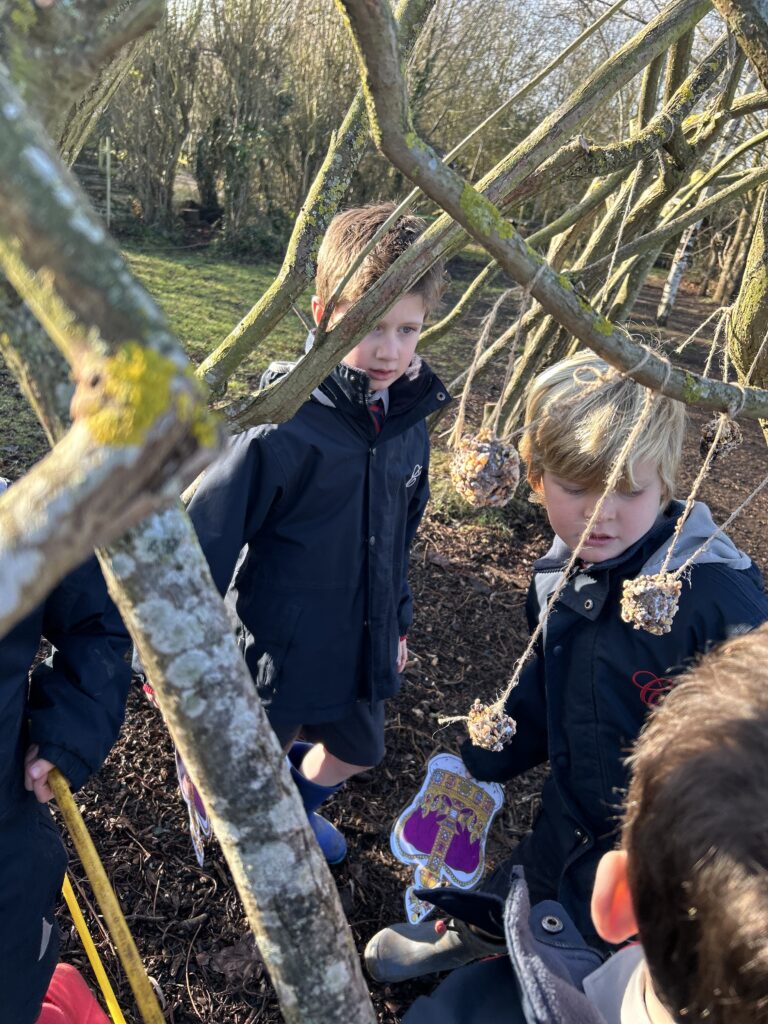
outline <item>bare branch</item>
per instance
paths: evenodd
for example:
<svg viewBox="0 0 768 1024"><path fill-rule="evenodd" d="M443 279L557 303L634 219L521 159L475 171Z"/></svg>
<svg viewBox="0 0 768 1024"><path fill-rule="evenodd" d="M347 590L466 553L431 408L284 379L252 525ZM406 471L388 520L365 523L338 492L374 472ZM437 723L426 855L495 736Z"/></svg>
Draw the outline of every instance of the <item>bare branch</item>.
<svg viewBox="0 0 768 1024"><path fill-rule="evenodd" d="M435 261L459 251L467 241L467 234L446 215L442 215L430 227L328 333L312 361L301 360L289 375L254 398L233 404L225 412L234 429L289 418L319 382L404 291L409 290ZM564 137L569 137L617 91L643 69L645 65L667 50L679 36L698 21L709 10L709 0L674 0L668 7L590 76L572 95L478 183L477 188L491 202L503 204L518 184L559 148Z"/></svg>
<svg viewBox="0 0 768 1024"><path fill-rule="evenodd" d="M664 243L667 239L706 216L719 206L753 190L768 179L768 166L742 175L738 181L652 231L647 233L620 247L615 254L616 264L629 258L645 252ZM606 256L594 262L578 272L579 277L593 282L610 264L612 257Z"/></svg>
<svg viewBox="0 0 768 1024"><path fill-rule="evenodd" d="M372 130L384 154L471 233L513 279L530 288L537 301L564 326L596 352L646 386L693 405L724 410L743 405L743 415L755 418L768 414L768 392L757 388L741 391L733 386L668 367L667 361L638 346L596 311L574 291L568 280L554 273L523 241L495 206L452 170L441 164L431 149L414 133L400 69L390 12L385 4L370 5L361 0L337 0L345 13L359 55L366 88Z"/></svg>
<svg viewBox="0 0 768 1024"><path fill-rule="evenodd" d="M538 194L552 183L574 178L601 176L629 167L646 158L669 141L698 101L723 70L728 54L727 42L723 41L699 65L695 70L678 88L668 103L636 134L619 143L600 147L593 146L582 140L576 140L561 148L556 154L543 164L517 188L507 201L511 203Z"/></svg>

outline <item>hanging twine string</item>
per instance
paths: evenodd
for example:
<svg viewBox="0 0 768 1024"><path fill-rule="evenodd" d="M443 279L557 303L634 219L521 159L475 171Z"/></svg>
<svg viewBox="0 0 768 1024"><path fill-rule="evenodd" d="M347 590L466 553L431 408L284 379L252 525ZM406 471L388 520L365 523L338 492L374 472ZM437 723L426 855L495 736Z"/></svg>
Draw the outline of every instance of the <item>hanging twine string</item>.
<svg viewBox="0 0 768 1024"><path fill-rule="evenodd" d="M714 436L698 473L689 492L682 512L678 519L659 573L662 576L666 574L676 546L686 522L693 508L697 494L706 476L718 450L718 446L724 431L730 419L736 417L737 413L733 408L726 413L721 413L718 418L718 423ZM728 354L726 348L725 353L723 372L723 379L727 383L728 375ZM718 325L710 352L710 358L714 351L717 335L726 317L723 317ZM741 388L741 401L737 411L740 412L743 407L746 396L745 389ZM678 574L674 574L674 578L678 578Z"/></svg>
<svg viewBox="0 0 768 1024"><path fill-rule="evenodd" d="M459 407L454 424L449 434L448 443L450 447L455 448L458 444L464 432L466 410L473 380L477 370L480 358L489 340L491 332L496 321L500 307L511 293L513 289L509 289L503 292L483 321L480 335L474 351L472 363L469 368L466 382L463 390Z"/></svg>
<svg viewBox="0 0 768 1024"><path fill-rule="evenodd" d="M703 372L703 377L708 377L716 354L719 337L730 315L731 307L724 307L722 316L718 323L712 341Z"/></svg>
<svg viewBox="0 0 768 1024"><path fill-rule="evenodd" d="M721 306L715 310L682 342L674 349L675 354L681 354L685 349L716 316L721 316L721 321L730 310L731 306ZM718 325L715 334L715 340L721 329L722 323Z"/></svg>
<svg viewBox="0 0 768 1024"><path fill-rule="evenodd" d="M688 496L683 512L679 518L663 563L658 575L666 574L676 544L680 536L684 524L692 509L697 491L703 481L715 455L722 434L730 419L736 419L743 409L747 397L746 388L768 341L768 332L752 361L743 384L735 384L741 395L740 402L732 406L727 413L720 413L717 429L701 468ZM677 580L692 566L698 556L704 552L715 538L721 534L727 527L768 483L768 477L762 481L721 526L714 531L684 563L672 575ZM728 352L726 348L724 355L723 378L727 383L729 364Z"/></svg>
<svg viewBox="0 0 768 1024"><path fill-rule="evenodd" d="M582 549L600 515L605 502L617 485L624 470L625 463L645 425L659 396L653 389L646 389L645 401L639 416L614 462L601 495L577 543L556 587L553 591L523 653L514 666L513 673L508 685L489 710L492 714L502 712L512 691L517 685L526 662L532 654L555 604L568 584ZM439 726L468 721L468 716L452 716L438 718ZM661 389L667 385L673 366L665 358L665 377ZM636 371L650 355L648 351L638 365L621 375Z"/></svg>
<svg viewBox="0 0 768 1024"><path fill-rule="evenodd" d="M503 302L512 290L504 291L483 322L483 327L474 352L454 424L448 435L448 445L454 449L458 446L464 431L467 405L473 381L478 368L480 359L486 347L500 308ZM511 347L499 401L490 428L492 436L496 438L503 397L513 373L517 352L522 334L523 320L530 306L532 291L546 264L542 262L528 283L522 288L519 310L515 325L515 332Z"/></svg>
<svg viewBox="0 0 768 1024"><path fill-rule="evenodd" d="M729 418L727 413L721 413L715 435L687 498L683 511L678 519L659 573L661 575L666 573L675 548L681 534L684 525L694 505L696 496L700 487L704 480L716 453L719 442Z"/></svg>
<svg viewBox="0 0 768 1024"><path fill-rule="evenodd" d="M693 564L696 560L709 546L718 536L724 532L727 528L768 484L768 475L762 481L744 500L731 514L725 522L713 532L679 568L673 574L675 578L679 579Z"/></svg>
<svg viewBox="0 0 768 1024"><path fill-rule="evenodd" d="M498 429L506 390L512 378L521 339L524 319L532 303L532 291L547 264L542 262L531 279L524 288L522 293L520 307L515 336L511 348L504 379L494 415L490 428L493 436L498 436Z"/></svg>
<svg viewBox="0 0 768 1024"><path fill-rule="evenodd" d="M635 189L640 177L641 171L641 165L638 165L634 175L631 187L630 187L615 243L607 275L602 289L595 304L596 307L600 307L607 298L607 294L610 284L618 251L621 245L623 234L632 204L634 196Z"/></svg>

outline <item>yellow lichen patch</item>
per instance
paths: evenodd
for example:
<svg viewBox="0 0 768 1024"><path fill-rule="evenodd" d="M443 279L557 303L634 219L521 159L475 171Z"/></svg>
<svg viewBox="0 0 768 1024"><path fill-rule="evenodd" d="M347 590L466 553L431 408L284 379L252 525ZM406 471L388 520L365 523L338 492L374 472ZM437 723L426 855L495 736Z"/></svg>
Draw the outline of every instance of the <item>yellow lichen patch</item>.
<svg viewBox="0 0 768 1024"><path fill-rule="evenodd" d="M611 335L614 330L614 326L612 322L603 315L598 315L595 319L593 325L596 330L601 334L607 336Z"/></svg>
<svg viewBox="0 0 768 1024"><path fill-rule="evenodd" d="M460 200L460 205L467 217L470 228L474 228L485 236L495 233L501 240L511 238L515 233L514 229L510 223L504 219L497 209L486 197L479 193L469 184L465 184Z"/></svg>
<svg viewBox="0 0 768 1024"><path fill-rule="evenodd" d="M97 443L117 447L142 444L148 431L162 415L173 413L180 421L189 423L193 435L201 445L208 447L216 442L216 430L214 416L206 407L201 396L197 397L188 389L173 389L172 385L179 375L179 369L172 361L153 350L145 348L135 342L127 342L118 352L90 368L81 378L72 406L73 415L86 425ZM182 372L193 387L200 393L191 368Z"/></svg>

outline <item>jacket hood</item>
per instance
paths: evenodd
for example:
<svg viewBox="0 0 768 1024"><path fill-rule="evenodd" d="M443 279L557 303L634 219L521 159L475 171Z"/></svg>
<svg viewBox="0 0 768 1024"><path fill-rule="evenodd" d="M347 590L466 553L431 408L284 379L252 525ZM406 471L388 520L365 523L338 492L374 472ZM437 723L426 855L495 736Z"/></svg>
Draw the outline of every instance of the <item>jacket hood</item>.
<svg viewBox="0 0 768 1024"><path fill-rule="evenodd" d="M670 534L684 508L684 503L672 500L647 533L623 553L615 558L599 564L598 569L610 569L620 565L635 555L641 548L650 549L648 556L637 575L654 575L660 571L669 546L672 542ZM718 528L707 505L699 501L695 502L676 542L667 571L673 571L681 566L703 543L711 538ZM727 535L719 532L695 559L696 564L717 563L735 570L747 570L752 564L750 557L739 549ZM563 568L573 552L557 534L548 552L534 563L534 571L550 571Z"/></svg>
<svg viewBox="0 0 768 1024"><path fill-rule="evenodd" d="M677 569L707 541L707 547L695 557L696 564L719 564L735 570L744 570L749 568L752 563L751 558L737 547L727 535L720 533L713 537L718 528L707 505L696 500L677 540L667 570L672 571ZM672 539L662 544L641 569L641 575L656 575L660 570ZM674 505L679 507L682 513L682 504L676 501Z"/></svg>

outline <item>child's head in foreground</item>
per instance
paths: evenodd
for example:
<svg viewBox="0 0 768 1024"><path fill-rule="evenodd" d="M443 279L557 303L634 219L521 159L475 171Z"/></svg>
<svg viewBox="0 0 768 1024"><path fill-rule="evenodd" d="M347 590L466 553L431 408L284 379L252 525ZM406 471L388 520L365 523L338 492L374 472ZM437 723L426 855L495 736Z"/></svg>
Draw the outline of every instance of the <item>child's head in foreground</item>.
<svg viewBox="0 0 768 1024"><path fill-rule="evenodd" d="M344 363L364 371L370 377L372 390L381 390L389 387L404 374L412 362L424 319L438 304L443 287L444 268L442 261L437 261L410 290L404 294L381 319L375 328L343 359ZM379 203L346 210L332 219L318 253L315 296L311 302L316 324L320 322L327 303L354 260L395 208L395 203ZM426 226L421 218L406 214L398 220L368 255L347 284L332 313L331 324L367 291L422 233Z"/></svg>
<svg viewBox="0 0 768 1024"><path fill-rule="evenodd" d="M529 390L526 409L526 429L519 448L526 465L529 484L546 508L553 530L571 549L575 549L599 499L615 461L645 403L646 389L590 352L583 352L555 364L537 376ZM673 496L685 431L685 411L681 403L658 395L649 418L628 459L616 491L607 498L595 526L580 551L585 561L602 562L619 556L646 533Z"/></svg>
<svg viewBox="0 0 768 1024"><path fill-rule="evenodd" d="M632 778L627 798L621 849L605 855L599 866L591 905L598 932L609 942L619 942L639 932L652 984L649 1005L657 1008L652 1020L717 1024L766 1024L768 1020L768 671L764 654L768 647L768 626L732 642L706 658L670 694L649 720L631 758Z"/></svg>

